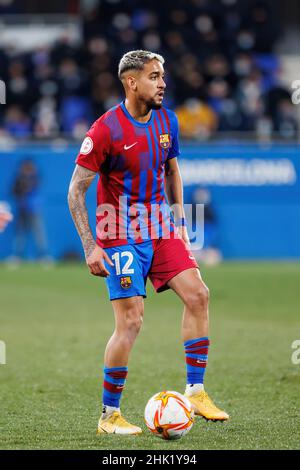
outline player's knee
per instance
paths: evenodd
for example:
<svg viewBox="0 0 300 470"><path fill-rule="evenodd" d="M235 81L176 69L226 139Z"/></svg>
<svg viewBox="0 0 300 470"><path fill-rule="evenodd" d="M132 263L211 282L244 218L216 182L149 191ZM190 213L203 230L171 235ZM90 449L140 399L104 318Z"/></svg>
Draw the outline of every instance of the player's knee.
<svg viewBox="0 0 300 470"><path fill-rule="evenodd" d="M209 290L207 286L203 283L201 282L196 288L191 291L187 299L186 304L189 310L196 313L200 311L207 311L209 300Z"/></svg>
<svg viewBox="0 0 300 470"><path fill-rule="evenodd" d="M131 308L133 309L129 309L126 313L126 330L127 338L130 340L134 340L139 333L142 326L143 320L143 312L141 309L137 308Z"/></svg>

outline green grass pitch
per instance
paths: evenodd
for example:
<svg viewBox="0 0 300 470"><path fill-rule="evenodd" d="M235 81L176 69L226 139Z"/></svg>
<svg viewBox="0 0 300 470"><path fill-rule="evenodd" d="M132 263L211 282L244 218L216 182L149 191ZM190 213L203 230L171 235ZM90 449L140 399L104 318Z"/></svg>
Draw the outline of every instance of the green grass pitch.
<svg viewBox="0 0 300 470"><path fill-rule="evenodd" d="M214 400L232 416L228 423L208 423L199 417L188 435L178 441L163 441L151 435L144 425L143 413L146 402L156 392L167 389L183 392L185 384L185 369L183 349L180 338L180 328L182 308L179 298L171 291L156 295L149 284L145 308L144 325L131 357L128 380L122 401L123 414L130 420L143 428L143 435L134 437L96 436L95 432L100 411L102 374L102 361L105 345L113 329L113 319L104 281L90 275L85 265L58 265L48 271L34 265L26 265L14 271L0 266L0 339L6 343L7 365L0 365L0 449L185 449L299 449L300 415L300 365L293 365L291 361L293 340L300 339L299 318L299 294L300 264L284 263L226 263L218 267L204 268L202 274L211 291L210 318L210 331L211 345L206 378L206 388Z"/></svg>

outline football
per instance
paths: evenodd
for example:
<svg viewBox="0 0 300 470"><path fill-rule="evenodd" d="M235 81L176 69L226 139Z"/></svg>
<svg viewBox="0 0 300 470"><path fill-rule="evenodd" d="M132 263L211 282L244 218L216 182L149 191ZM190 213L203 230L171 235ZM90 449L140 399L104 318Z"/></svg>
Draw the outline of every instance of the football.
<svg viewBox="0 0 300 470"><path fill-rule="evenodd" d="M189 432L193 425L194 421L194 413L192 409L192 406L188 399L181 394L175 391L163 391L156 394L150 398L145 408L145 414L144 414L146 425L151 432L158 437L168 440L179 439Z"/></svg>

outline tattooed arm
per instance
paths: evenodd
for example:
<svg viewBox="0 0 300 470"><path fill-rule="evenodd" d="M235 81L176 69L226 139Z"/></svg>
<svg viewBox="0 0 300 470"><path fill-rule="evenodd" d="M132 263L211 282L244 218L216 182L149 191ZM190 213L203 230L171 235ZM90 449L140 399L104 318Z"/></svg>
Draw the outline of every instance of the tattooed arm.
<svg viewBox="0 0 300 470"><path fill-rule="evenodd" d="M88 219L88 215L85 201L86 193L88 189L95 177L96 173L81 166L76 165L69 187L68 198L68 202L70 211L78 233L81 239L87 264L91 273L97 276L106 277L110 274L105 267L103 261L105 260L112 266L114 265L104 250L97 245L92 234Z"/></svg>

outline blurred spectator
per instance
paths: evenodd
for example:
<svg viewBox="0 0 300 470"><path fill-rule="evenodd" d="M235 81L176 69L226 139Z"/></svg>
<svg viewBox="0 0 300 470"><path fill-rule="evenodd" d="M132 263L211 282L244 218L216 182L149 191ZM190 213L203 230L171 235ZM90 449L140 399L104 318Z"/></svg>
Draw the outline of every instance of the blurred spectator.
<svg viewBox="0 0 300 470"><path fill-rule="evenodd" d="M7 102L11 104L15 104L21 106L25 109L34 101L34 97L33 97L29 79L25 66L22 60L12 60L9 65L8 70L8 77L6 81L7 93Z"/></svg>
<svg viewBox="0 0 300 470"><path fill-rule="evenodd" d="M275 130L279 133L280 137L284 139L296 139L298 132L298 122L296 116L296 112L295 107L291 102L290 98L286 99L283 99L279 101L276 114L274 120L274 126Z"/></svg>
<svg viewBox="0 0 300 470"><path fill-rule="evenodd" d="M237 90L236 96L242 112L244 116L244 130L251 131L255 129L255 124L258 119L263 115L264 111L264 103L261 84L262 84L262 77L260 71L256 69L252 69L249 75L241 80L238 85Z"/></svg>
<svg viewBox="0 0 300 470"><path fill-rule="evenodd" d="M196 139L205 139L210 138L217 126L217 116L209 106L196 98L190 98L177 108L176 111L178 117L180 130L182 137Z"/></svg>
<svg viewBox="0 0 300 470"><path fill-rule="evenodd" d="M297 138L298 133L299 129L299 125L297 117L297 111L296 107L292 104L289 91L282 87L276 86L269 91L266 96L266 112L270 117L274 130L279 133L280 137L287 139L293 139Z"/></svg>
<svg viewBox="0 0 300 470"><path fill-rule="evenodd" d="M31 135L31 123L29 118L19 106L15 105L9 107L5 113L4 122L4 128L8 133L17 138L27 137Z"/></svg>
<svg viewBox="0 0 300 470"><path fill-rule="evenodd" d="M39 192L39 185L40 181L36 166L32 160L26 159L21 163L12 187L12 194L15 200L16 206L16 229L14 243L14 262L24 258L25 252L25 247L28 235L31 233L34 237L38 258L44 261L49 260L47 244L45 231L41 215L41 204Z"/></svg>
<svg viewBox="0 0 300 470"><path fill-rule="evenodd" d="M35 136L43 138L44 137L50 138L57 133L59 128L58 123L56 119L56 102L53 98L49 97L44 97L39 100L34 109L35 120L34 131Z"/></svg>

